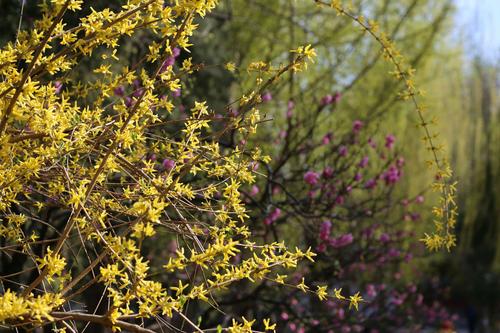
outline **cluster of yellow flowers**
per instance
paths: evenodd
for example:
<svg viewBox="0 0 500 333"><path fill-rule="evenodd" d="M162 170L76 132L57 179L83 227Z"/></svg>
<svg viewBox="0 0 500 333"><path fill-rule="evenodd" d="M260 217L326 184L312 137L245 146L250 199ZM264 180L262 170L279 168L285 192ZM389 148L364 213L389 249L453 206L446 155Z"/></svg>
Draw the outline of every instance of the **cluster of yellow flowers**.
<svg viewBox="0 0 500 333"><path fill-rule="evenodd" d="M399 94L402 99L411 101L417 113L419 120L418 126L422 128L424 133L423 141L427 150L432 154L432 160L427 161L427 166L435 170L435 178L432 184L432 189L440 194L439 205L433 207L432 211L435 218L434 222L435 228L433 234L426 234L422 240L430 250L437 250L445 248L449 251L456 244L456 238L454 231L458 210L455 202L456 184L452 179L452 170L446 158L444 148L442 144L437 143L438 134L432 132L431 126L436 124L436 120L428 121L424 115L428 110L417 100L423 94L415 85L413 79L416 70L406 63L405 59L387 35L381 31L377 22L373 20L368 20L364 17L353 14L350 7L343 4L341 0L324 1L320 0L314 0L319 6L332 7L339 15L347 17L360 26L362 30L372 36L381 46L384 58L393 65L394 69L390 74L403 83L405 89Z"/></svg>
<svg viewBox="0 0 500 333"><path fill-rule="evenodd" d="M261 93L288 71L301 71L316 54L309 45L293 50L296 58L288 65L277 68L257 62L247 69L260 71L256 89L241 97L238 117L227 112L222 130L216 130L212 123L219 120L205 102L195 102L185 119L175 118L178 106L170 95L182 87L182 80L199 68L189 57L177 65L175 60L181 49L188 51L190 37L197 27L194 20L204 16L216 6L217 0L129 0L119 9L90 10L75 26L67 27L64 18L68 11L80 12L83 0L54 0L41 2L42 18L34 23L33 29L19 32L17 40L0 49L0 215L3 220L0 235L25 255L37 274L18 294L6 289L0 300L0 323L29 327L53 322L85 321L108 325L116 329L149 330L126 320L183 314L186 302L199 300L214 306L211 295L242 279L253 281L269 278L276 269L294 268L302 258L312 260L314 252L288 249L283 243L255 244L245 223L247 216L239 189L241 185L254 182L253 161L270 159L257 150L219 148L218 139L232 130L244 137L255 133L260 117L258 109ZM69 311L55 312L98 283L103 283L109 298L109 308L105 316ZM120 59L120 43L140 31L151 39L148 50L136 63L124 67ZM163 271L153 271L144 255L156 241L174 238L182 239L175 257L165 257ZM243 324L234 320L228 332L251 332L254 321L243 320ZM345 298L337 289L331 297L348 301L355 309L362 300L358 294ZM313 292L303 281L295 288L316 293L321 300L329 296L325 285ZM80 64L83 59L93 67L87 79L81 78ZM39 225L50 225L51 236L38 241ZM63 212L57 219L43 220L50 208ZM275 326L267 319L262 323L267 331L274 331ZM285 275L278 275L277 283L284 283ZM236 71L235 64L227 64L226 69ZM185 318L199 332L198 326Z"/></svg>

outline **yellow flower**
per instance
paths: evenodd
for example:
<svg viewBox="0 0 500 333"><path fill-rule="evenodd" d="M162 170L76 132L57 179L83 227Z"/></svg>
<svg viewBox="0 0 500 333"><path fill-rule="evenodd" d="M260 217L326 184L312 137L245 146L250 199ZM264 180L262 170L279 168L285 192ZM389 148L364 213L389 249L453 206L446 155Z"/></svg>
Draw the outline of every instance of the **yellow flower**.
<svg viewBox="0 0 500 333"><path fill-rule="evenodd" d="M357 310L358 310L358 303L363 301L363 298L361 297L359 292L356 293L356 294L349 297L350 305L349 303L349 308L350 310L352 306L353 307Z"/></svg>

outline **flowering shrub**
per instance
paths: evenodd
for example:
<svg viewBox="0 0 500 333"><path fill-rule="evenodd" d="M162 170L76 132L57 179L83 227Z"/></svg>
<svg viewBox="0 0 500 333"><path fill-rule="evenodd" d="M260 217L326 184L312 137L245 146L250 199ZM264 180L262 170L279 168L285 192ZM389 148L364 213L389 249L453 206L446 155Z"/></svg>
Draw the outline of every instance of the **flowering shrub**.
<svg viewBox="0 0 500 333"><path fill-rule="evenodd" d="M316 55L310 44L290 50L290 61L282 66L256 60L244 68L249 75L255 75L255 86L222 111L213 111L206 101L193 101L186 106L179 101L188 78L205 67L189 58L190 39L198 27L197 23L217 6L217 0L129 1L115 8L93 9L80 0L54 0L40 3L41 18L0 50L0 189L2 256L2 294L0 298L0 324L23 329L46 326L58 332L79 330L87 324L137 332L152 332L153 325L181 329L247 332L256 328L274 332L276 325L265 316L231 318L213 324L208 320L196 322L190 314L220 306L214 300L232 286L272 282L290 285L323 301L333 299L357 310L364 297L352 287L348 295L339 287L330 292L324 283L309 283L302 273L312 270L305 265L300 276L287 282L285 269L296 268L302 260L314 261L315 253L310 249L289 247L283 242L268 240L267 233L292 213L309 218L311 223L328 213L331 221L342 217L356 223L350 208L352 191L362 190L369 193L383 186L386 190L398 182L402 174L403 161L388 157L379 175L365 172L371 157L358 154L360 134L365 124L358 120L339 142L328 132L317 144L310 129L300 141L291 141L291 128L279 135L285 143L261 195L267 205L262 215L263 238L255 238L247 220L253 214L247 210L241 190L244 184L253 185L260 166L271 163L260 147L247 146L262 120L258 107L273 100L271 89L285 74L303 71ZM361 236L348 228L340 230L325 219L315 246L320 254L350 247ZM404 95L415 102L416 91L408 77L413 73L401 64L391 43L358 18L352 17L378 39L408 86ZM307 187L307 197L294 199L294 206L272 204L288 191L281 182L296 183ZM123 43L140 36L149 43L133 62L124 61ZM324 95L313 118L340 102L341 94ZM321 148L307 157L308 170L286 162L317 146ZM452 239L438 235L425 239L432 249L451 244ZM446 196L438 214L446 218L451 197ZM383 207L363 208L360 218L378 213ZM294 101L287 104L287 117L292 125ZM387 136L384 149L392 151L395 137ZM257 196L262 189L255 184L248 193ZM436 159L440 180L447 176ZM225 70L235 71L235 63L226 63ZM68 26L67 15L80 18ZM438 183L437 188L447 193L446 183ZM335 0L331 5L342 14L343 10ZM320 161L331 164L319 170ZM436 154L429 133L430 149ZM349 176L340 181L335 175ZM392 258L400 255L394 248ZM80 75L90 69L90 75ZM331 146L337 154L330 154Z"/></svg>
<svg viewBox="0 0 500 333"><path fill-rule="evenodd" d="M325 134L319 125L331 118L345 118L338 98L333 109L327 107L321 97L313 117L300 111L311 106L277 100L267 107L284 111L285 129L275 129L275 138L270 145L257 136L248 144L261 146L273 156L272 161L253 167L265 175L244 192L254 229L264 242L275 241L293 242L303 247L312 247L318 254L314 264L303 266L287 279L283 273L276 278L267 278L254 288L230 287L230 294L217 301L233 308L231 312L245 316L264 317L269 316L288 332L377 332L390 331L404 327L407 331L418 332L425 326L439 328L443 322L451 321L452 316L432 295L424 297L418 286L420 273L414 271L409 278L405 271L416 269L411 263L414 257L422 254L421 247L414 239L413 224L419 223L421 207L424 203L424 196L420 194L410 198L399 197L396 185L404 178L405 161L398 151L395 136L390 134L384 136L373 132L366 121L354 120L347 130L332 128ZM343 289L355 294L358 290L365 301L358 312L349 311L353 306L333 301L322 302L316 295L310 295L294 288L283 298L283 290L277 294L274 282L295 286L305 277L321 284L333 286L338 293ZM223 320L212 311L203 313L203 321Z"/></svg>

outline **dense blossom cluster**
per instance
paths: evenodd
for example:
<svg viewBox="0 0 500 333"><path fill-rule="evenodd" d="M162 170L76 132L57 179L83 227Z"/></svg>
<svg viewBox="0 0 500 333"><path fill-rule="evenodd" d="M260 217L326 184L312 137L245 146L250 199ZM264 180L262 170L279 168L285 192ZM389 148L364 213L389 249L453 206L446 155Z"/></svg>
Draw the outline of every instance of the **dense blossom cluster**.
<svg viewBox="0 0 500 333"><path fill-rule="evenodd" d="M359 141L365 122L354 120L351 132L339 141L329 132L317 142L298 143L299 158L315 145L328 152L335 151L335 165L296 169L271 178L277 182L264 190L255 184L260 165L269 165L270 159L261 149L247 147L261 120L259 104L274 101L270 89L286 73L304 71L317 54L309 44L292 50L289 64L276 66L262 61L251 62L245 69L247 74L256 76L256 86L223 110L214 110L203 100L184 105L179 101L189 77L204 67L189 56L190 39L198 26L196 22L215 8L218 0L131 0L117 8L91 9L82 0L53 0L40 3L41 18L33 23L33 29L18 32L16 41L9 43L0 50L0 233L4 246L0 249L11 256L8 277L17 279L15 283L3 280L0 301L0 323L28 329L52 323L61 332L86 322L137 332L151 332L144 323L161 317L163 326L182 327L186 324L198 332L205 323L195 323L185 314L192 303L218 308L215 297L237 283L271 283L287 286L318 299L358 309L364 297L352 287L348 297L339 285L328 289L328 281L306 282L305 270L290 278L285 271L297 268L302 260L314 261L315 253L311 250L291 249L282 241L254 238L249 220L256 218L248 210L244 197L279 197L283 195L278 182L297 179L307 186L306 195L295 203L295 214L312 214L319 209L334 214L322 222L316 249L321 253L347 248L356 241L357 234L332 227L332 221L350 210L351 199L357 190L370 191L394 185L402 177L403 161L394 159L377 175L369 174L368 167L374 157L387 158L380 152L360 155ZM256 327L273 332L276 326L267 318L249 319L242 316L222 327L214 325L205 329L234 332L251 332ZM147 49L132 63L123 66L122 45L138 34L148 37ZM294 211L271 203L260 216L261 227L268 230L276 227ZM108 304L102 314L91 313L94 309L78 308L79 296L99 287ZM320 98L317 115L341 102L341 94L336 92ZM426 241L433 248L452 244L452 238L443 240L437 236ZM154 245L159 241L176 243L166 257ZM435 208L437 215L454 216L447 208L451 197L446 197L443 208ZM289 100L286 115L292 125L296 104ZM285 130L277 138L278 142L292 140L294 134ZM391 151L396 138L387 135L384 149ZM385 258L402 257L400 250L391 249ZM239 70L232 62L224 66L230 73ZM80 17L74 25L65 20L71 15ZM232 138L229 144L221 145L223 136ZM89 67L92 72L82 77L81 71ZM371 216L375 213L366 208L363 216ZM325 156L321 153L313 156L317 161ZM448 194L449 186L437 186ZM247 196L242 189L251 186ZM338 174L349 175L340 181ZM284 165L279 154L276 162ZM415 94L410 83L408 93ZM449 175L441 172L440 179Z"/></svg>
<svg viewBox="0 0 500 333"><path fill-rule="evenodd" d="M431 127L437 123L435 119L428 121L424 115L428 110L417 99L423 94L415 85L413 78L416 70L409 65L391 40L380 28L379 24L374 20L367 20L363 15L354 15L346 5L340 0L323 1L319 0L314 0L318 5L332 8L340 15L349 18L377 41L381 45L384 58L393 65L394 69L390 74L403 83L405 88L399 95L402 99L411 101L418 116L419 121L418 126L422 128L424 135L423 140L426 148L431 154L433 158L427 161L428 166L434 171L435 177L432 189L440 195L439 205L433 207L435 231L430 235L426 234L422 240L428 248L434 250L445 248L449 251L456 244L456 238L453 231L456 224L456 218L458 214L455 200L456 184L452 179L452 171L444 153L444 148L442 144L437 143L438 133L433 133ZM393 138L389 136L386 139L386 146L392 146Z"/></svg>

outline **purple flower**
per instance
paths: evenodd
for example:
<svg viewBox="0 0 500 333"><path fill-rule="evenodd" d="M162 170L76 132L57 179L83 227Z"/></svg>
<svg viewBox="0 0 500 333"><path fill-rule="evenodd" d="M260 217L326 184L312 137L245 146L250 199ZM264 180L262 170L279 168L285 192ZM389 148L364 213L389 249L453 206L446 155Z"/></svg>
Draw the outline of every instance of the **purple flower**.
<svg viewBox="0 0 500 333"><path fill-rule="evenodd" d="M137 89L133 92L132 96L137 98L141 96L145 90L145 89L141 87Z"/></svg>
<svg viewBox="0 0 500 333"><path fill-rule="evenodd" d="M352 131L356 134L358 134L360 130L361 130L363 126L363 122L359 120L355 120L353 123Z"/></svg>
<svg viewBox="0 0 500 333"><path fill-rule="evenodd" d="M258 186L257 185L253 185L249 194L251 195L249 196L256 196L259 192L260 191Z"/></svg>
<svg viewBox="0 0 500 333"><path fill-rule="evenodd" d="M135 104L134 100L128 96L126 97L125 98L125 104L127 108L129 108Z"/></svg>
<svg viewBox="0 0 500 333"><path fill-rule="evenodd" d="M278 219L280 217L281 213L281 212L280 208L275 208L273 212L272 212L270 216L273 221Z"/></svg>
<svg viewBox="0 0 500 333"><path fill-rule="evenodd" d="M386 233L382 233L379 238L380 241L384 243L386 243L390 241L390 236Z"/></svg>
<svg viewBox="0 0 500 333"><path fill-rule="evenodd" d="M324 145L328 145L331 141L333 137L333 134L330 132L329 132L323 136L322 140L322 144Z"/></svg>
<svg viewBox="0 0 500 333"><path fill-rule="evenodd" d="M388 186L394 184L399 181L399 180L401 176L401 172L397 167L393 166L391 166L388 171L384 173L383 178Z"/></svg>
<svg viewBox="0 0 500 333"><path fill-rule="evenodd" d="M329 178L333 177L334 171L332 167L328 166L326 167L325 168L322 173L323 178L329 179Z"/></svg>
<svg viewBox="0 0 500 333"><path fill-rule="evenodd" d="M272 94L269 92L265 92L265 93L261 95L261 98L263 102L268 102L272 100Z"/></svg>
<svg viewBox="0 0 500 333"><path fill-rule="evenodd" d="M360 168L364 168L368 165L369 159L369 157L368 156L364 156L360 162L359 161L358 167Z"/></svg>
<svg viewBox="0 0 500 333"><path fill-rule="evenodd" d="M415 202L418 204L420 204L424 202L424 197L421 195L420 195L415 198Z"/></svg>
<svg viewBox="0 0 500 333"><path fill-rule="evenodd" d="M362 174L360 173L356 173L353 179L354 179L354 181L358 182L362 180Z"/></svg>
<svg viewBox="0 0 500 333"><path fill-rule="evenodd" d="M389 149L392 149L394 145L395 141L395 136L391 134L390 134L386 136L385 141L385 147Z"/></svg>
<svg viewBox="0 0 500 333"><path fill-rule="evenodd" d="M162 163L163 167L168 171L172 170L175 166L175 161L168 159L164 159Z"/></svg>
<svg viewBox="0 0 500 333"><path fill-rule="evenodd" d="M162 73L166 71L169 67L173 66L175 62L175 58L174 56L170 56L163 62L161 67L160 69L160 73Z"/></svg>
<svg viewBox="0 0 500 333"><path fill-rule="evenodd" d="M228 111L229 116L233 117L237 117L239 113L238 111L232 108L231 107Z"/></svg>
<svg viewBox="0 0 500 333"><path fill-rule="evenodd" d="M260 165L259 162L255 161L253 161L249 163L250 169L253 171L257 171Z"/></svg>
<svg viewBox="0 0 500 333"><path fill-rule="evenodd" d="M343 157L345 157L347 155L348 151L347 147L344 145L343 145L339 147L339 155Z"/></svg>
<svg viewBox="0 0 500 333"><path fill-rule="evenodd" d="M328 240L329 236L330 236L332 223L328 220L324 221L323 221L320 226L320 239L324 241Z"/></svg>
<svg viewBox="0 0 500 333"><path fill-rule="evenodd" d="M133 86L134 90L140 88L142 86L140 81L139 79L135 79L133 82Z"/></svg>
<svg viewBox="0 0 500 333"><path fill-rule="evenodd" d="M411 215L410 216L412 221L416 221L420 219L420 217L421 217L419 213L411 213Z"/></svg>
<svg viewBox="0 0 500 333"><path fill-rule="evenodd" d="M388 252L388 256L391 258L395 258L400 256L400 251L394 248L390 248Z"/></svg>
<svg viewBox="0 0 500 333"><path fill-rule="evenodd" d="M117 96L123 96L125 92L125 88L121 85L119 86L117 86L114 90L114 94Z"/></svg>
<svg viewBox="0 0 500 333"><path fill-rule="evenodd" d="M367 189L372 189L376 187L377 183L375 179L370 179L365 183L364 187Z"/></svg>
<svg viewBox="0 0 500 333"><path fill-rule="evenodd" d="M310 185L312 186L317 184L319 179L319 175L315 172L313 171L309 171L304 174L304 181Z"/></svg>
<svg viewBox="0 0 500 333"><path fill-rule="evenodd" d="M348 245L352 243L353 241L353 237L351 233L349 233L330 240L330 245L335 248L340 248Z"/></svg>
<svg viewBox="0 0 500 333"><path fill-rule="evenodd" d="M180 97L181 95L181 89L179 88L172 92L172 96L175 97Z"/></svg>
<svg viewBox="0 0 500 333"><path fill-rule="evenodd" d="M279 218L281 214L281 210L279 208L275 208L264 220L264 224L269 225L273 223Z"/></svg>
<svg viewBox="0 0 500 333"><path fill-rule="evenodd" d="M177 58L180 54L181 52L180 48L176 47L172 50L172 53L173 57Z"/></svg>
<svg viewBox="0 0 500 333"><path fill-rule="evenodd" d="M56 94L60 94L60 93L62 90L63 85L61 81L56 81L54 82L55 92Z"/></svg>
<svg viewBox="0 0 500 333"><path fill-rule="evenodd" d="M334 101L334 97L331 95L329 94L325 96L321 99L320 105L321 103L321 106L326 106L333 103Z"/></svg>
<svg viewBox="0 0 500 333"><path fill-rule="evenodd" d="M375 286L372 284L368 284L366 288L367 292L367 294L368 296L373 298L374 297L378 294L377 293Z"/></svg>

